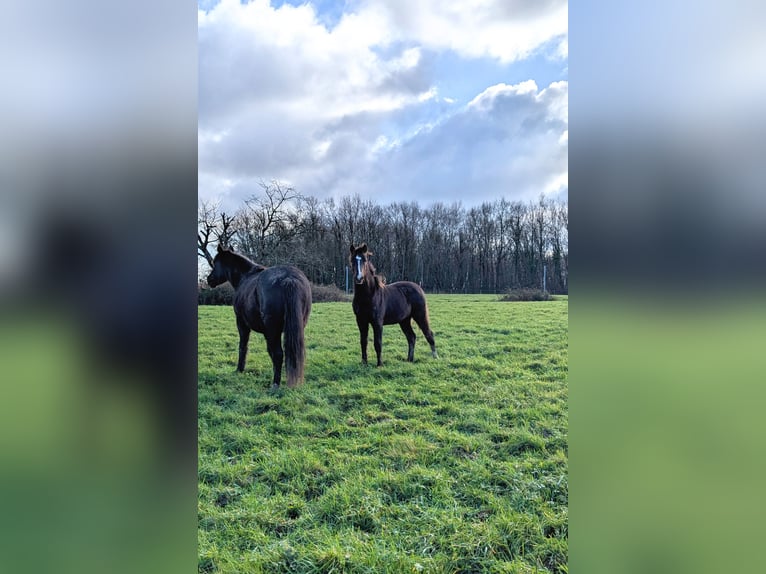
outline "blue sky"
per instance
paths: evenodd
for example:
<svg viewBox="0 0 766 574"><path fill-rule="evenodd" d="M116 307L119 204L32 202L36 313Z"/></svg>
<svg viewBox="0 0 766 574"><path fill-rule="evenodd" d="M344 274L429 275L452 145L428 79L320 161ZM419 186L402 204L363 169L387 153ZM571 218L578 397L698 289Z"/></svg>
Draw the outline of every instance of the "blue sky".
<svg viewBox="0 0 766 574"><path fill-rule="evenodd" d="M501 197L528 200L543 194L566 198L568 174L568 8L565 0L370 0L294 2L259 0L200 0L198 13L199 43L199 195L230 210L259 190L258 181L277 180L320 198L351 194L376 195L382 202L416 199L422 203L459 200L468 205Z"/></svg>

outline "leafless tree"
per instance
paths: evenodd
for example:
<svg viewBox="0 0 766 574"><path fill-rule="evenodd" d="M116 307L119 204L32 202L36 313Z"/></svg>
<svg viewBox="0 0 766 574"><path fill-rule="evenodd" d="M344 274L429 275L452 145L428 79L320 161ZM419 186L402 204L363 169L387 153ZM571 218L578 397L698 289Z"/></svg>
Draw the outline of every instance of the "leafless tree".
<svg viewBox="0 0 766 574"><path fill-rule="evenodd" d="M219 212L219 204L201 200L198 205L198 256L203 257L212 268L214 256L211 253L212 244L216 243L225 246L229 246L236 229L236 217L227 215L225 212Z"/></svg>
<svg viewBox="0 0 766 574"><path fill-rule="evenodd" d="M258 182L263 192L250 197L237 215L238 221L236 235L240 249L260 262L270 262L280 244L289 240L299 231L294 217L296 206L303 196L292 187L284 185L273 179L270 183Z"/></svg>
<svg viewBox="0 0 766 574"><path fill-rule="evenodd" d="M198 253L211 264L214 243L232 245L262 264L293 263L305 271L312 282L345 286L346 257L349 243L366 241L375 253L375 265L391 282L404 279L420 282L426 290L445 292L500 292L508 288L541 286L543 265L547 266L547 288L554 292L568 292L568 214L566 202L552 200L542 196L535 202L510 201L503 198L466 209L458 202L448 206L438 203L423 208L416 202L401 202L382 205L356 195L324 200L303 196L291 187L273 181L260 184L262 191L248 199L233 217L220 212L217 205L201 202L199 208Z"/></svg>
<svg viewBox="0 0 766 574"><path fill-rule="evenodd" d="M494 254L493 287L495 291L499 291L499 286L503 283L502 279L510 243L510 216L511 204L504 197L493 204L494 222L494 233L492 249Z"/></svg>

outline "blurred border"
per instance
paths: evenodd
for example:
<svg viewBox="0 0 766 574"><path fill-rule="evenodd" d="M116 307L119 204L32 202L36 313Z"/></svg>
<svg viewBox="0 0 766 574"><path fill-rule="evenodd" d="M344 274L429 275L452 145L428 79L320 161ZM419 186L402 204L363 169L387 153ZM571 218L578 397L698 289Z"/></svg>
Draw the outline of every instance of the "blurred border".
<svg viewBox="0 0 766 574"><path fill-rule="evenodd" d="M178 0L120 2L81 0L66 3L34 0L5 3L0 21L0 67L4 74L0 100L0 363L4 371L0 409L0 545L4 570L18 572L190 572L196 564L196 259L189 243L195 234L197 193L197 4Z"/></svg>
<svg viewBox="0 0 766 574"><path fill-rule="evenodd" d="M0 59L5 88L0 93L0 363L4 368L0 422L0 553L8 570L16 572L189 572L196 562L196 258L189 245L196 214L196 4L187 2L31 1L5 4L0 26ZM572 225L570 426L571 432L571 523L570 568L572 572L760 571L763 446L762 400L764 193L764 46L762 2L713 2L578 3L570 13L570 204Z"/></svg>
<svg viewBox="0 0 766 574"><path fill-rule="evenodd" d="M585 2L573 5L570 14L570 220L572 224L570 294L570 572L686 572L759 571L762 567L757 545L764 532L757 516L764 501L760 484L763 473L762 371L766 309L763 303L763 248L766 244L766 196L763 192L766 84L760 63L766 49L762 3L651 2L634 5Z"/></svg>

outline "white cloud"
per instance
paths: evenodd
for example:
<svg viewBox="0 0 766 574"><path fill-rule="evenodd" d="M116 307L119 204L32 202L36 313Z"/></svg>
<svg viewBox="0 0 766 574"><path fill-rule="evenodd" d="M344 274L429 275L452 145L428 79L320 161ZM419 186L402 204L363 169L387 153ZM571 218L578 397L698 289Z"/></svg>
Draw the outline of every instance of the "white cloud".
<svg viewBox="0 0 766 574"><path fill-rule="evenodd" d="M374 165L367 174L368 188L373 191L400 190L404 197L446 201L462 199L474 202L506 195L510 197L533 199L541 193L557 193L566 188L568 179L568 115L567 110L568 86L566 82L556 82L541 91L532 80L514 85L501 84L487 88L460 111L429 129L421 130Z"/></svg>
<svg viewBox="0 0 766 574"><path fill-rule="evenodd" d="M275 178L290 183L303 192L322 196L361 192L374 188L384 190L392 198L411 199L421 192L425 201L440 198L435 194L464 192L472 178L478 178L485 192L513 194L550 188L555 178L561 179L560 139L567 128L566 81L539 91L534 81L488 87L467 105L439 95L434 76L433 53L450 49L465 57L488 57L507 63L546 47L556 51L566 33L566 2L505 1L445 2L372 1L359 3L356 13L343 15L334 27L328 27L310 4L274 8L265 0L241 4L239 0L223 0L209 11L199 11L199 195L220 198L229 210L258 189L257 181ZM543 161L546 153L556 155L559 161ZM521 135L522 126L535 126ZM547 169L545 176L534 173Z"/></svg>
<svg viewBox="0 0 766 574"><path fill-rule="evenodd" d="M366 3L367 8L383 15L385 25L390 27L392 36L403 41L414 41L423 46L435 49L449 49L468 57L488 56L504 62L510 62L525 58L551 40L558 39L556 54L560 56L566 54L565 40L568 27L568 0L417 0L376 0Z"/></svg>
<svg viewBox="0 0 766 574"><path fill-rule="evenodd" d="M399 56L386 61L375 53L374 47L388 42L385 26L381 26L375 10L371 8L363 13L346 15L331 32L319 21L311 5L272 7L262 0L242 5L238 0L224 0L209 12L199 12L200 95L199 100L201 129L207 129L210 122L225 122L228 117L254 107L273 113L278 112L309 116L336 117L360 112L398 109L428 92L430 85L414 82L395 82L418 70L420 50L416 48L405 49Z"/></svg>
<svg viewBox="0 0 766 574"><path fill-rule="evenodd" d="M468 105L468 109L475 109L481 111L485 111L492 108L498 96L508 95L506 96L530 94L536 94L538 90L537 83L533 80L527 80L516 85L507 85L503 83L491 86L475 97Z"/></svg>

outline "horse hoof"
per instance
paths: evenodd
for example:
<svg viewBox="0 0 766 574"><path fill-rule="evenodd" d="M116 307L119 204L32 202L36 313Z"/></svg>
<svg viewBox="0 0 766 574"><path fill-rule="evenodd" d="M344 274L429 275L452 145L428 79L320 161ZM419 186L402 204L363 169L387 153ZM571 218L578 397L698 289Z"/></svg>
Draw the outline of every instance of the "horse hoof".
<svg viewBox="0 0 766 574"><path fill-rule="evenodd" d="M270 388L271 391L274 391L279 390L280 386L279 384L272 384L272 386Z"/></svg>

